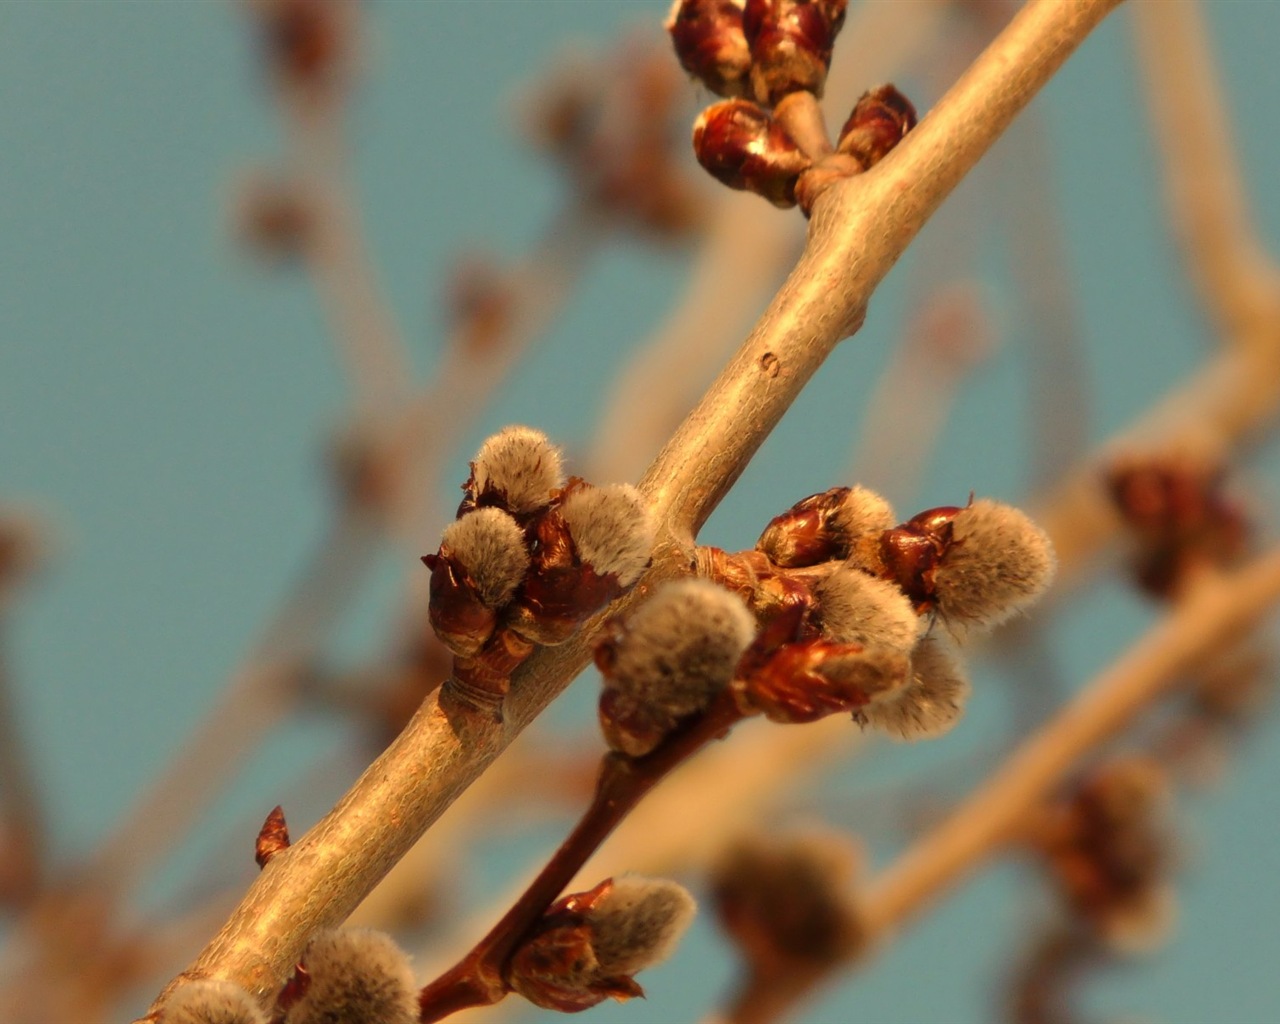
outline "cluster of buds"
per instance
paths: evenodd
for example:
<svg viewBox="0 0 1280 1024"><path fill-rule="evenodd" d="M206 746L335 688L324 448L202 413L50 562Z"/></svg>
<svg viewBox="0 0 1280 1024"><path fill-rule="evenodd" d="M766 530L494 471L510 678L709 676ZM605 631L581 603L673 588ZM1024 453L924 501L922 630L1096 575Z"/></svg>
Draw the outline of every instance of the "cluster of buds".
<svg viewBox="0 0 1280 1024"><path fill-rule="evenodd" d="M677 157L678 126L686 115L680 77L665 53L646 43L630 39L619 52L594 60L572 57L559 61L553 77L530 88L518 114L525 135L559 164L572 182L572 195L586 203L592 213L658 238L681 237L702 224L703 212L700 189Z"/></svg>
<svg viewBox="0 0 1280 1024"><path fill-rule="evenodd" d="M771 106L792 92L805 91L820 97L828 73L835 38L843 25L848 0L675 0L665 23L682 67L718 95L729 97L749 97Z"/></svg>
<svg viewBox="0 0 1280 1024"><path fill-rule="evenodd" d="M763 836L743 839L726 848L711 870L710 888L719 924L736 944L757 987L774 981L826 971L855 955L864 942L866 931L855 885L862 861L857 847L840 835L814 832L776 838Z"/></svg>
<svg viewBox="0 0 1280 1024"><path fill-rule="evenodd" d="M1118 952L1134 952L1149 948L1165 937L1173 918L1174 902L1169 876L1173 865L1168 784L1163 768L1149 758L1127 757L1100 766L1049 807L1030 838L1074 919L1104 946Z"/></svg>
<svg viewBox="0 0 1280 1024"><path fill-rule="evenodd" d="M1048 538L1019 510L988 500L924 511L899 525L885 499L862 487L839 487L803 499L768 524L753 551L730 554L713 548L700 551L701 571L738 594L765 626L738 668L734 682L744 702L778 721L806 721L845 707L862 723L907 740L938 735L959 720L970 687L947 642L929 628L935 618L943 618L952 632L993 626L1033 602L1051 581L1055 564Z"/></svg>
<svg viewBox="0 0 1280 1024"><path fill-rule="evenodd" d="M681 65L725 101L709 106L696 121L693 136L695 154L705 169L728 187L755 192L784 209L799 203L807 216L819 192L834 179L866 171L886 155L917 122L912 104L889 84L861 96L833 147L825 137L816 105L827 76L835 38L843 23L847 4L845 0L676 0L665 23Z"/></svg>
<svg viewBox="0 0 1280 1024"><path fill-rule="evenodd" d="M564 482L560 453L541 432L525 427L509 427L486 441L474 459L456 520L445 529L438 552L422 558L431 571L429 617L437 636L454 655L453 680L467 687L500 696L506 692L510 674L538 645L556 645L570 638L582 622L632 586L648 565L654 527L646 503L635 489L626 485L592 486L577 478Z"/></svg>
<svg viewBox="0 0 1280 1024"><path fill-rule="evenodd" d="M610 997L621 1001L645 994L633 975L668 958L696 913L695 901L682 886L667 880L625 876L618 879L609 879L587 892L565 895L551 905L508 960L505 979L510 988L537 1006L569 1013L585 1010Z"/></svg>
<svg viewBox="0 0 1280 1024"><path fill-rule="evenodd" d="M1244 508L1225 488L1226 468L1217 460L1180 453L1163 457L1123 458L1108 467L1106 485L1110 498L1134 538L1136 548L1133 560L1135 577L1143 590L1157 597L1171 597L1199 568L1228 568L1246 553L1249 530Z"/></svg>

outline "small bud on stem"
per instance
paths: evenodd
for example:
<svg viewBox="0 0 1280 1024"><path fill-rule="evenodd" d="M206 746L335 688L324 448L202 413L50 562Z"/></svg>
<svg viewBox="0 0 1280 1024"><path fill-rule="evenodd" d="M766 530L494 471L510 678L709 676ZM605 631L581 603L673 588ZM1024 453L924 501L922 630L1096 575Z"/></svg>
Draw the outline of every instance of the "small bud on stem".
<svg viewBox="0 0 1280 1024"><path fill-rule="evenodd" d="M588 892L565 896L553 903L511 959L507 974L512 989L540 1007L576 1013L611 997L621 1001L644 994L632 975L667 958L697 910L693 899L683 887L665 880L628 877L608 880Z"/></svg>
<svg viewBox="0 0 1280 1024"><path fill-rule="evenodd" d="M821 97L831 59L834 40L844 22L847 0L747 0L744 11L743 28L752 56L751 79L755 97L762 103L775 104L786 94L796 91L807 91Z"/></svg>
<svg viewBox="0 0 1280 1024"><path fill-rule="evenodd" d="M888 154L917 123L917 115L913 104L890 83L863 94L858 101L840 133L836 148L838 152L856 158L864 170L868 170Z"/></svg>
<svg viewBox="0 0 1280 1024"><path fill-rule="evenodd" d="M695 123L693 134L694 151L699 163L718 180L733 189L755 192L782 209L796 204L796 186L801 174L811 166L811 161L790 136L764 109L746 100L734 99L713 105L702 112Z"/></svg>
<svg viewBox="0 0 1280 1024"><path fill-rule="evenodd" d="M255 860L260 868L265 868L268 862L274 855L290 846L290 836L282 807L278 805L268 815L261 828L255 844Z"/></svg>
<svg viewBox="0 0 1280 1024"><path fill-rule="evenodd" d="M706 580L689 579L665 584L624 621L611 623L610 633L595 648L595 662L605 679L599 708L601 725L610 747L634 757L649 753L687 716L702 711L731 680L736 664L755 633L756 622L739 597Z"/></svg>
<svg viewBox="0 0 1280 1024"><path fill-rule="evenodd" d="M715 93L728 98L745 95L751 57L743 29L743 0L675 0L665 23L681 66Z"/></svg>
<svg viewBox="0 0 1280 1024"><path fill-rule="evenodd" d="M849 558L858 539L892 528L896 520L892 509L886 500L868 489L856 486L835 488L803 499L769 522L755 547L780 567L797 567L817 565L821 562Z"/></svg>

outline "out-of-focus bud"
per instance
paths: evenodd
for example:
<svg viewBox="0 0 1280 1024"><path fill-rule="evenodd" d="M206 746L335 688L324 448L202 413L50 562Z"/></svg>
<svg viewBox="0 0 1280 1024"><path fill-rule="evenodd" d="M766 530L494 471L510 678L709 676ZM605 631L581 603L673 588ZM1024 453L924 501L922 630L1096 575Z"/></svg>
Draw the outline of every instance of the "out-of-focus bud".
<svg viewBox="0 0 1280 1024"><path fill-rule="evenodd" d="M249 6L259 17L266 60L272 73L285 85L307 93L314 99L324 98L328 91L342 84L350 72L356 46L358 4L351 0L250 0Z"/></svg>
<svg viewBox="0 0 1280 1024"><path fill-rule="evenodd" d="M721 927L735 940L752 973L763 980L811 971L827 969L849 958L864 943L865 927L856 897L855 882L861 866L860 850L846 838L833 833L813 832L778 838L762 836L740 840L726 849L711 870L710 888Z"/></svg>
<svg viewBox="0 0 1280 1024"><path fill-rule="evenodd" d="M268 1018L249 994L230 981L203 979L184 983L174 990L165 1003L159 1017L159 1024L266 1024Z"/></svg>
<svg viewBox="0 0 1280 1024"><path fill-rule="evenodd" d="M1107 763L1090 774L1073 793L1059 800L1046 816L1035 839L1069 909L1117 952L1139 952L1150 948L1167 936L1176 909L1169 877L1172 861L1172 836L1169 824L1169 788L1164 770L1155 762L1145 757L1126 757Z"/></svg>
<svg viewBox="0 0 1280 1024"><path fill-rule="evenodd" d="M883 647L910 654L920 634L923 621L899 588L891 582L876 578L851 565L845 565L826 577L817 587L818 614L824 636L842 643L860 644L866 647Z"/></svg>
<svg viewBox="0 0 1280 1024"><path fill-rule="evenodd" d="M486 440L471 463L471 475L464 487L465 496L458 512L459 517L474 507L494 506L510 512L518 518L548 507L553 497L553 491L561 487L564 481L561 453L541 431L523 426L509 426Z"/></svg>
<svg viewBox="0 0 1280 1024"><path fill-rule="evenodd" d="M829 67L835 38L843 24L848 0L747 0L744 11L743 28L752 57L751 78L756 100L773 105L788 93L803 90L821 96Z"/></svg>
<svg viewBox="0 0 1280 1024"><path fill-rule="evenodd" d="M675 51L682 67L719 96L733 97L744 95L747 88L747 73L751 64L751 56L743 30L743 0L675 0L664 25L672 39Z"/></svg>
<svg viewBox="0 0 1280 1024"><path fill-rule="evenodd" d="M318 212L315 196L304 181L280 172L257 171L247 175L233 187L231 217L235 237L256 255L276 262L304 258L316 235Z"/></svg>
<svg viewBox="0 0 1280 1024"><path fill-rule="evenodd" d="M28 508L17 505L0 504L0 609L7 599L34 576L45 562L54 546L52 539L53 530L48 526L46 520L34 507Z"/></svg>
<svg viewBox="0 0 1280 1024"><path fill-rule="evenodd" d="M579 1012L612 997L621 1001L644 993L632 975L667 958L694 917L696 905L687 891L672 881L625 876L607 880L588 892L565 896L552 905L508 963L507 979L512 989L536 1005L564 1012Z"/></svg>
<svg viewBox="0 0 1280 1024"><path fill-rule="evenodd" d="M663 584L624 621L611 622L608 635L595 649L595 661L605 679L598 713L606 741L612 749L637 758L652 751L681 720L704 709L730 682L739 659L755 634L756 622L738 596L706 580L689 579Z"/></svg>
<svg viewBox="0 0 1280 1024"><path fill-rule="evenodd" d="M1245 509L1227 490L1225 465L1212 453L1180 451L1166 454L1120 458L1109 468L1105 482L1114 504L1136 539L1134 569L1138 584L1153 597L1172 597L1195 571L1207 567L1218 569L1233 566L1247 551L1250 531Z"/></svg>
<svg viewBox="0 0 1280 1024"><path fill-rule="evenodd" d="M498 612L512 596L530 566L530 559L523 530L510 515L498 508L481 508L465 515L445 529L438 554L422 557L431 572L429 618L438 636L456 655L473 655L486 643L496 627Z"/></svg>
<svg viewBox="0 0 1280 1024"><path fill-rule="evenodd" d="M331 1024L335 1022L366 1022L380 1024L414 1024L418 1019L417 993L412 969L407 956L388 935L369 929L352 928L324 931L314 937L304 953L302 962L309 977L305 990L286 1010L283 1024Z"/></svg>
<svg viewBox="0 0 1280 1024"><path fill-rule="evenodd" d="M459 260L452 272L446 286L444 298L450 336L467 356L480 359L502 349L514 319L518 300L510 274L493 259L474 253Z"/></svg>
<svg viewBox="0 0 1280 1024"><path fill-rule="evenodd" d="M619 596L637 580L648 564L655 529L647 503L635 488L625 484L596 487L572 480L559 504L545 512L537 521L534 561L518 601L509 617L510 628L537 644L558 644L569 638L580 623Z"/></svg>
<svg viewBox="0 0 1280 1024"><path fill-rule="evenodd" d="M892 85L886 84L864 94L857 102L840 133L836 151L856 158L865 170L870 169L892 150L917 123L917 114L911 102Z"/></svg>
<svg viewBox="0 0 1280 1024"><path fill-rule="evenodd" d="M772 721L787 724L808 723L838 712L858 712L872 701L886 698L906 681L909 660L904 653L886 648L866 648L859 644L846 644L808 635L805 623L806 609L798 605L780 612L766 625L742 657L732 684L737 702L746 714L762 713Z"/></svg>
<svg viewBox="0 0 1280 1024"><path fill-rule="evenodd" d="M962 717L971 689L968 678L940 639L930 636L920 641L913 652L907 684L887 699L870 704L857 715L863 724L884 732L897 739L911 741L939 736L950 730Z"/></svg>
<svg viewBox="0 0 1280 1024"><path fill-rule="evenodd" d="M955 623L983 627L995 626L1035 601L1051 582L1057 566L1052 547L1045 533L1018 509L982 498L964 507L943 507L927 510L882 535L880 549L886 575L900 586L919 611L935 610Z"/></svg>
<svg viewBox="0 0 1280 1024"><path fill-rule="evenodd" d="M811 166L811 162L791 137L764 109L746 100L734 99L713 105L702 112L695 123L693 134L694 151L699 163L720 182L734 189L750 191L762 196L778 207L787 208L795 205L797 181L802 173Z"/></svg>
<svg viewBox="0 0 1280 1024"><path fill-rule="evenodd" d="M772 562L783 567L802 567L849 557L859 538L891 528L897 520L887 500L865 488L856 486L834 488L801 500L769 523L756 544L756 549L766 554Z"/></svg>
<svg viewBox="0 0 1280 1024"><path fill-rule="evenodd" d="M534 81L524 88L516 101L513 117L515 125L530 144L556 158L571 164L580 158L589 141L599 112L600 98L609 86L611 65L576 46L556 55L550 74Z"/></svg>

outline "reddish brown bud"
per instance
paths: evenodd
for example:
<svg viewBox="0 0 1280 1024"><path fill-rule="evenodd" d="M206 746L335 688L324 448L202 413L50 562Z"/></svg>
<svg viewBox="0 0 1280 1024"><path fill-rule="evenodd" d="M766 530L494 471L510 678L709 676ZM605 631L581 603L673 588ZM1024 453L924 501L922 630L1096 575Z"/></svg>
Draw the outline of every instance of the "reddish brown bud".
<svg viewBox="0 0 1280 1024"><path fill-rule="evenodd" d="M858 101L840 133L837 148L838 152L857 158L865 171L879 162L917 124L917 114L911 102L890 83L864 94Z"/></svg>
<svg viewBox="0 0 1280 1024"><path fill-rule="evenodd" d="M728 100L705 109L695 123L693 135L694 151L699 163L718 180L732 188L755 192L779 207L786 208L796 204L795 190L798 178L812 163L794 141L762 108L746 100Z"/></svg>
<svg viewBox="0 0 1280 1024"><path fill-rule="evenodd" d="M682 887L664 880L628 877L617 880L608 879L588 892L568 895L554 902L509 961L506 980L512 989L539 1006L565 1012L579 1012L612 997L620 1001L644 994L632 977L635 973L666 958L693 917L696 905Z"/></svg>
<svg viewBox="0 0 1280 1024"><path fill-rule="evenodd" d="M315 198L304 181L278 172L260 171L247 176L236 187L232 202L233 229L237 238L257 255L273 261L283 261L303 257L315 238L318 216Z"/></svg>
<svg viewBox="0 0 1280 1024"><path fill-rule="evenodd" d="M508 614L511 628L529 640L541 644L556 644L568 639L580 623L624 591L616 576L610 574L600 575L578 557L568 526L556 508L541 515L535 529L535 553L532 567L519 598Z"/></svg>
<svg viewBox="0 0 1280 1024"><path fill-rule="evenodd" d="M457 655L473 655L485 644L496 628L499 610L510 600L531 563L522 529L510 515L498 508L481 508L467 514L446 528L438 554L424 556L423 561L431 571L429 614L431 624L442 641Z"/></svg>
<svg viewBox="0 0 1280 1024"><path fill-rule="evenodd" d="M712 870L711 886L721 926L734 939L755 975L762 978L778 978L816 968L829 968L847 959L865 938L865 928L854 885L860 863L860 852L843 835L811 833L781 838L764 837L744 839L729 847Z"/></svg>
<svg viewBox="0 0 1280 1024"><path fill-rule="evenodd" d="M1168 787L1164 771L1156 762L1138 756L1113 761L1092 772L1071 794L1059 799L1041 824L1036 840L1068 906L1104 939L1121 950L1147 947L1164 935L1173 907L1168 879L1171 866L1171 835L1168 819Z"/></svg>
<svg viewBox="0 0 1280 1024"><path fill-rule="evenodd" d="M476 653L492 635L497 623L497 611L482 601L464 569L443 552L422 556L422 561L431 572L429 607L429 619L437 635L455 654L464 655Z"/></svg>
<svg viewBox="0 0 1280 1024"><path fill-rule="evenodd" d="M49 555L52 547L51 529L35 509L26 509L16 506L0 505L0 610L14 592L37 572Z"/></svg>
<svg viewBox="0 0 1280 1024"><path fill-rule="evenodd" d="M1194 570L1206 566L1229 567L1247 551L1249 528L1243 508L1226 492L1224 467L1215 460L1185 452L1167 456L1120 460L1108 470L1106 484L1112 500L1138 541L1133 564L1139 585L1151 595L1169 598Z"/></svg>
<svg viewBox="0 0 1280 1024"><path fill-rule="evenodd" d="M884 576L897 583L920 612L936 610L956 623L990 627L1008 618L1036 599L1051 582L1056 569L1055 555L1047 537L1027 516L1015 508L985 499L971 502L963 508L948 506L927 510L881 536L880 552Z"/></svg>
<svg viewBox="0 0 1280 1024"><path fill-rule="evenodd" d="M682 67L718 95L732 97L742 96L747 88L746 76L751 64L751 57L743 29L743 0L675 0L665 24Z"/></svg>
<svg viewBox="0 0 1280 1024"><path fill-rule="evenodd" d="M518 300L511 276L493 260L477 254L470 254L459 260L446 285L444 304L449 322L449 332L466 355L473 358L485 358L501 351L513 323Z"/></svg>
<svg viewBox="0 0 1280 1024"><path fill-rule="evenodd" d="M255 844L255 860L260 868L264 868L270 859L277 853L289 847L291 842L286 820L281 806L277 805L268 815L261 828Z"/></svg>
<svg viewBox="0 0 1280 1024"><path fill-rule="evenodd" d="M558 644L568 639L582 622L622 594L639 576L648 562L654 530L646 503L634 488L621 485L594 487L572 478L555 505L536 519L533 565L506 620L511 629L537 644Z"/></svg>
<svg viewBox="0 0 1280 1024"><path fill-rule="evenodd" d="M790 725L814 721L837 712L856 712L873 700L886 696L905 682L909 663L907 656L899 651L835 642L819 637L796 639L804 632L804 609L798 607L780 613L764 630L743 656L733 687L740 707L750 712L760 712L773 721Z"/></svg>
<svg viewBox="0 0 1280 1024"><path fill-rule="evenodd" d="M262 36L267 61L273 73L288 85L317 94L336 83L347 70L354 40L356 5L349 0L257 0L255 5L261 18Z"/></svg>
<svg viewBox="0 0 1280 1024"><path fill-rule="evenodd" d="M918 612L932 610L936 604L935 595L936 591L935 576L938 564L951 547L953 540L953 520L961 507L945 506L921 512L903 524L883 533L880 543L880 555L888 577L899 586L912 602Z"/></svg>
<svg viewBox="0 0 1280 1024"><path fill-rule="evenodd" d="M763 552L776 564L783 567L800 567L816 565L825 561L848 558L857 540L863 535L888 529L895 521L892 509L884 499L864 488L837 487L801 500L769 523L756 544L756 549Z"/></svg>
<svg viewBox="0 0 1280 1024"><path fill-rule="evenodd" d="M843 24L847 0L747 0L744 11L743 28L752 56L751 78L755 95L760 102L773 104L790 92L805 90L821 96L831 58L835 38Z"/></svg>

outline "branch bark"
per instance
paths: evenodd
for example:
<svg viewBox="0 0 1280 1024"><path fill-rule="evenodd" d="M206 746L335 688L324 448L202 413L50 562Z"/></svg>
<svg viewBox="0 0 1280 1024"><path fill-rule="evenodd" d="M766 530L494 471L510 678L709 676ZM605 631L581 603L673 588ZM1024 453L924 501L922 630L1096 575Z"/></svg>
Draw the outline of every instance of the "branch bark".
<svg viewBox="0 0 1280 1024"><path fill-rule="evenodd" d="M692 538L742 472L748 461L832 349L860 325L872 292L933 212L1013 119L1119 0L1039 0L1029 3L919 126L872 173L835 184L816 203L805 253L747 341L653 463L640 484L661 526L652 569L635 593L658 580L690 572ZM593 622L572 643L536 653L513 679L502 722L447 717L433 696L326 817L292 847L272 859L219 933L180 978L226 978L268 1002L315 930L341 922L415 840L584 666ZM156 1018L168 988L148 1014Z"/></svg>

